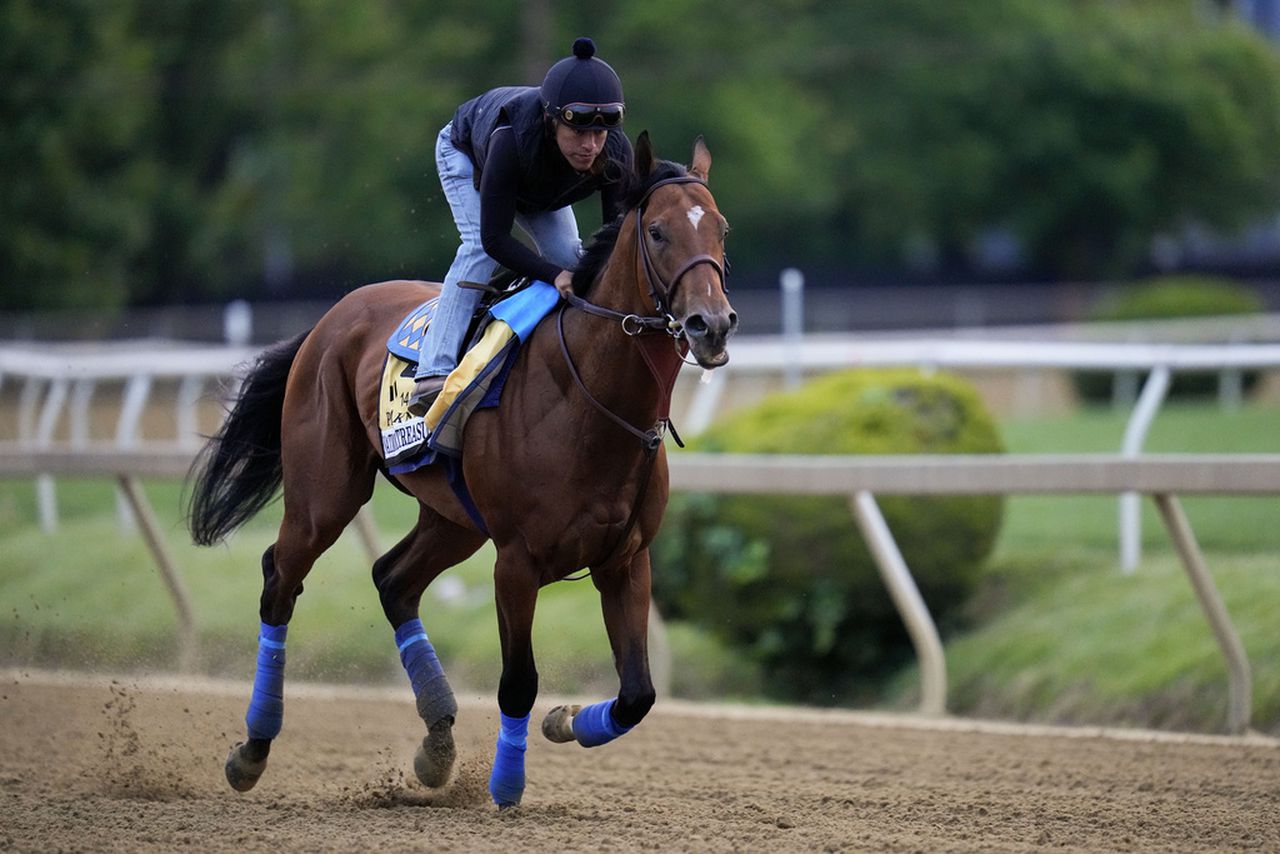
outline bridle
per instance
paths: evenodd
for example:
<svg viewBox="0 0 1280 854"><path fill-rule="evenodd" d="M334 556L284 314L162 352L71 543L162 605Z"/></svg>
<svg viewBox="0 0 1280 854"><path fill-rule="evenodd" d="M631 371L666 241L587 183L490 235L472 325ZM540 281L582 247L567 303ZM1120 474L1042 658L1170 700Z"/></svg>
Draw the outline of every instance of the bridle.
<svg viewBox="0 0 1280 854"><path fill-rule="evenodd" d="M661 187L677 184L706 184L705 180L692 175L683 175L657 181L648 189L634 208L638 265L643 271L655 313L650 315L619 312L590 302L574 294L569 295L557 313L557 329L563 358L577 387L595 408L620 427L640 440L645 452L645 468L631 512L620 536L601 566L608 564L625 543L638 520L651 478L653 465L665 434L669 431L679 447L684 446L669 417L671 397L676 377L687 353L688 343L683 327L670 311L673 294L685 275L700 264L711 265L717 274L722 288L727 294L724 265L710 254L695 255L686 260L666 283L657 271L650 255L644 233L643 216L650 197ZM569 351L563 327L564 310L570 306L585 313L617 321L625 334L635 342L659 390L660 395L657 421L652 428L642 431L612 411L591 394L582 380ZM677 358L663 360L656 347L650 344L659 333L672 338Z"/></svg>
<svg viewBox="0 0 1280 854"><path fill-rule="evenodd" d="M557 315L557 328L563 356L576 385L593 405L608 418L639 439L650 454L655 453L668 429L679 446L684 447L669 418L671 391L688 347L683 327L671 312L672 296L685 275L699 265L708 264L715 270L723 290L727 293L724 266L711 254L698 254L687 259L673 274L669 283L663 280L652 260L644 233L643 215L650 199L656 190L668 185L695 184L706 186L705 179L686 174L657 181L644 194L634 208L636 250L654 309L654 315L641 315L621 312L592 303L572 293L566 299L567 305L592 315L617 321L625 334L636 341L660 392L658 420L653 428L642 432L603 405L585 386L569 352L563 328L564 304ZM672 369L665 370L643 336L663 332L673 340L679 360Z"/></svg>

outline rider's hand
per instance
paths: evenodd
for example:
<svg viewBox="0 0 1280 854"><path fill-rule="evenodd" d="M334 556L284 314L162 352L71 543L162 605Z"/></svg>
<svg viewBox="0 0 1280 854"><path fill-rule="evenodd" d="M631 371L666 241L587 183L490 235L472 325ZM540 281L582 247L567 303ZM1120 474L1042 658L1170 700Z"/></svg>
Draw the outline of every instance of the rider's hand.
<svg viewBox="0 0 1280 854"><path fill-rule="evenodd" d="M567 270L563 270L555 277L554 285L562 297L567 297L572 294L573 290L572 282L573 276L571 272Z"/></svg>

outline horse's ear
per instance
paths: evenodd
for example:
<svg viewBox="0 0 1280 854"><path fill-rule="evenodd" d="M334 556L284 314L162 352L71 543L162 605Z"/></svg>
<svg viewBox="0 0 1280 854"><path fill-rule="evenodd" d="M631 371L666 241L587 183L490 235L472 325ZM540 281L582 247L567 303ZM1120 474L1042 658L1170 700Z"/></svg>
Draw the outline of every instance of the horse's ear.
<svg viewBox="0 0 1280 854"><path fill-rule="evenodd" d="M635 163L637 175L642 178L647 177L653 170L655 163L655 159L647 130L643 130L637 138L635 149Z"/></svg>
<svg viewBox="0 0 1280 854"><path fill-rule="evenodd" d="M711 155L705 143L703 136L699 135L695 140L693 158L689 172L704 181L708 179L709 172L711 165Z"/></svg>

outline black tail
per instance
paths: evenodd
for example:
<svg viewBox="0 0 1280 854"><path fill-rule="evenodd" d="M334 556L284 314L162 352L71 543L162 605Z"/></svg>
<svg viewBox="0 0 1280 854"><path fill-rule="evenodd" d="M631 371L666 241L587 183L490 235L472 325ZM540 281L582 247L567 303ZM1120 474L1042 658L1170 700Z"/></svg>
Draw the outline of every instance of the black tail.
<svg viewBox="0 0 1280 854"><path fill-rule="evenodd" d="M273 499L282 482L281 443L281 423L286 384L291 366L308 332L293 339L275 344L261 353L250 370L222 427L199 454L192 469L195 479L188 509L188 522L195 544L214 545L251 518Z"/></svg>

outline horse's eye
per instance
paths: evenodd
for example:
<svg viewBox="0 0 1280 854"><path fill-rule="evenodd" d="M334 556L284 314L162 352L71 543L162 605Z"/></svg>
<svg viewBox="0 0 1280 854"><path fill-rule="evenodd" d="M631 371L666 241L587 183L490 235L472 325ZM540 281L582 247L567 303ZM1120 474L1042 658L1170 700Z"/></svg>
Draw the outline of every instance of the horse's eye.
<svg viewBox="0 0 1280 854"><path fill-rule="evenodd" d="M648 232L652 239L658 242L664 242L664 237L661 228L656 224L650 224L648 227Z"/></svg>

